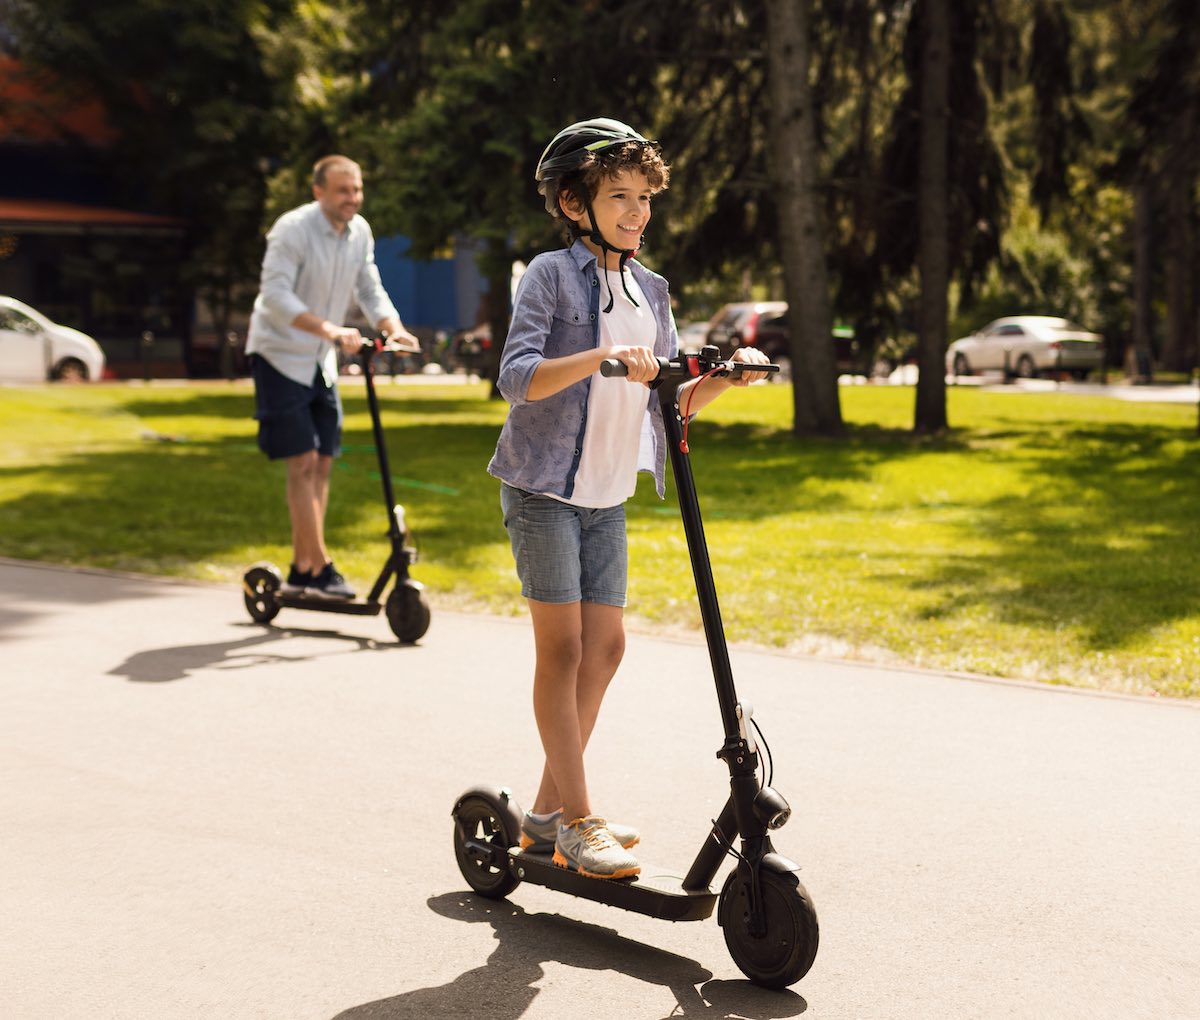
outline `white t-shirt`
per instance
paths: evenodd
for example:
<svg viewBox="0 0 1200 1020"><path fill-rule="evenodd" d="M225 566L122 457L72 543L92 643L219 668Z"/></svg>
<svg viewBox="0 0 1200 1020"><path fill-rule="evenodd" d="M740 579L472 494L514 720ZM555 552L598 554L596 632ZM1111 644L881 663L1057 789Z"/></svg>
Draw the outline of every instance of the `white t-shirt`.
<svg viewBox="0 0 1200 1020"><path fill-rule="evenodd" d="M592 378L587 410L587 423L572 495L567 502L581 507L600 508L619 505L635 493L638 469L653 470L649 401L653 395L644 384L628 382L624 377L607 378L596 372ZM599 344L601 348L617 345L654 347L657 331L655 319L633 275L626 268L623 282L637 302L636 307L625 293L619 273L608 272L614 298L612 311L600 315ZM607 287L602 284L600 298L607 304Z"/></svg>

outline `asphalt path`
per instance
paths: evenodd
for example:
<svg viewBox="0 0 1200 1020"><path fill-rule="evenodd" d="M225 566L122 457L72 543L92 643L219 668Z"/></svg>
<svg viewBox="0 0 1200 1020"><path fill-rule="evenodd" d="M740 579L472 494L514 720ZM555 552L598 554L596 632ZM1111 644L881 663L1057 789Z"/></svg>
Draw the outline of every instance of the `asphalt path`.
<svg viewBox="0 0 1200 1020"><path fill-rule="evenodd" d="M733 649L741 697L753 702L774 755L775 781L795 809L776 846L799 863L821 919L821 946L811 973L787 993L752 987L731 962L716 921L669 924L523 884L499 904L469 895L452 856L450 809L459 792L478 782L503 783L530 797L540 763L530 709L531 637L524 621L435 610L429 634L415 647L396 646L384 620L284 610L271 628L250 623L236 589L0 561L0 1016L7 1018L282 1018L740 1018L1196 1018L1200 1009L1200 710L1188 705ZM643 829L642 860L685 870L727 793L719 720L703 643L634 635L588 753L597 808Z"/></svg>

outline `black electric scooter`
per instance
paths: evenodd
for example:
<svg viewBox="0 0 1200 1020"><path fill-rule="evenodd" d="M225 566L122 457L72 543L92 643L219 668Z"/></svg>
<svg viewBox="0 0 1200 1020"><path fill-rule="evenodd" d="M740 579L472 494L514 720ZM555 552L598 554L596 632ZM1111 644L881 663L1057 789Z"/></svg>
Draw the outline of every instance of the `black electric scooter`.
<svg viewBox="0 0 1200 1020"><path fill-rule="evenodd" d="M778 367L722 361L717 347L705 347L700 354L659 361L658 391L726 740L717 754L729 767L731 794L685 877L659 872L644 865L639 876L623 880L595 879L552 865L551 854L520 850L522 812L508 788L483 785L467 790L453 806L453 842L459 868L471 888L484 897L503 898L524 881L657 918L675 921L703 920L716 908L728 950L739 969L758 985L779 989L795 983L809 971L818 949L818 921L813 904L798 876L800 866L775 851L768 832L784 825L792 812L784 798L770 787L770 774L759 780L759 744L771 759L748 704L737 699L684 432L686 406L681 410L678 390L683 382L706 375L729 376L745 370L776 372ZM737 860L718 897L710 888L727 853ZM601 366L603 376L626 375L626 366L612 359Z"/></svg>
<svg viewBox="0 0 1200 1020"><path fill-rule="evenodd" d="M416 549L410 544L404 509L395 502L374 380L373 358L380 353L412 353L411 349L385 338L381 340L365 339L358 355L365 384L389 523L388 530L391 552L366 599L336 600L282 592L283 579L280 570L270 562L259 562L250 567L243 576L243 590L245 605L251 617L258 623L270 623L283 607L324 612L373 616L384 610L390 627L400 642L413 644L427 632L432 614L423 592L423 585L409 577L409 568L416 558ZM379 600L393 574L397 580L384 604Z"/></svg>

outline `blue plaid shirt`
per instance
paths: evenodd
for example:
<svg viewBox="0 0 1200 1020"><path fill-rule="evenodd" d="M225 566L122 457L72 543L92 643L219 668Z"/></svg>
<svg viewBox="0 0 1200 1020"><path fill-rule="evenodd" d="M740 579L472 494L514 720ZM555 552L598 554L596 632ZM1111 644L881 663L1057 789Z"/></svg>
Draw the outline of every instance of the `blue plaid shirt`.
<svg viewBox="0 0 1200 1020"><path fill-rule="evenodd" d="M597 259L579 239L568 249L542 253L531 261L517 288L510 328L500 363L498 387L511 407L487 471L514 487L537 493L548 493L571 499L587 424L590 377L542 400L530 401L526 396L532 377L542 361L598 347L601 284L597 271ZM674 357L678 344L666 280L632 260L628 264L647 301L658 328L653 352L659 357ZM666 437L657 394L647 390L647 405L651 413L656 489L661 499L665 492ZM620 287L620 274L609 273L613 286Z"/></svg>

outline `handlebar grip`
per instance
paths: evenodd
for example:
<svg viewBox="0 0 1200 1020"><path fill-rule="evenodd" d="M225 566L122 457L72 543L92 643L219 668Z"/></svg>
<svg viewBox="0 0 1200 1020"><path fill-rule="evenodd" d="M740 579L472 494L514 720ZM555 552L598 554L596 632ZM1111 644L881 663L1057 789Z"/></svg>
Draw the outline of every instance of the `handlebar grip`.
<svg viewBox="0 0 1200 1020"><path fill-rule="evenodd" d="M603 377L624 377L628 375L628 368L626 364L616 359L604 359L600 365L600 372Z"/></svg>

